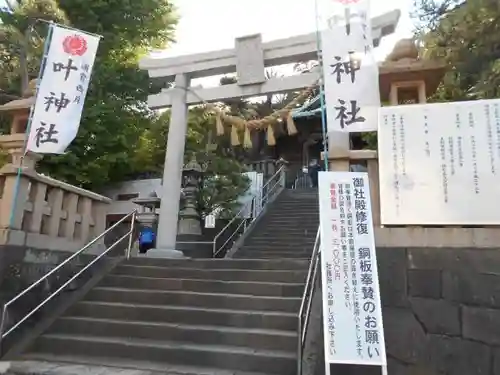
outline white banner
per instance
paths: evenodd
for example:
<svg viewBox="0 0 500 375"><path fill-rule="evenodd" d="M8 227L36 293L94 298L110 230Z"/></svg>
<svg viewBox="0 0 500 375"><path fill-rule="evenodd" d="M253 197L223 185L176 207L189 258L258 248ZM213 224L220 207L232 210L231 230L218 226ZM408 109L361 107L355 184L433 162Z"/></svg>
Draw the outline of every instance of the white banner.
<svg viewBox="0 0 500 375"><path fill-rule="evenodd" d="M78 133L84 103L99 42L99 37L87 34L83 32L56 26L53 26L52 34L45 65L38 91L31 123L27 149L33 152L43 154L63 154Z"/></svg>
<svg viewBox="0 0 500 375"><path fill-rule="evenodd" d="M320 172L319 183L322 281L325 358L327 363L386 366L386 358L377 265L368 177L367 173L333 172Z"/></svg>
<svg viewBox="0 0 500 375"><path fill-rule="evenodd" d="M500 211L493 207L500 199L500 99L475 101L420 105L385 107L380 110L379 149L381 206L382 223L389 225L500 225Z"/></svg>
<svg viewBox="0 0 500 375"><path fill-rule="evenodd" d="M369 0L351 1L345 1L348 5L343 5L341 1L332 1L332 7L338 11L338 5L344 11L340 14L329 18L328 27L321 34L324 84L327 116L328 132L359 132L376 131L378 127L378 110L380 106L379 77L378 66L373 53L373 43L370 13Z"/></svg>

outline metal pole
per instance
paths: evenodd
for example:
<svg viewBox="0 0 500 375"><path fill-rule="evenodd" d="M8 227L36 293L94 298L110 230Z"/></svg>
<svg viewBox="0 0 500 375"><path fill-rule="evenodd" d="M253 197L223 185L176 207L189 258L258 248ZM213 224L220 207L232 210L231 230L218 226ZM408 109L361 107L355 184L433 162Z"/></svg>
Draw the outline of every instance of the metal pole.
<svg viewBox="0 0 500 375"><path fill-rule="evenodd" d="M7 307L5 304L2 309L2 312L0 326L0 354L3 354L2 347L3 342L4 330L7 313Z"/></svg>
<svg viewBox="0 0 500 375"><path fill-rule="evenodd" d="M298 322L298 334L299 340L298 338L297 357L297 375L302 375L302 350L303 352L302 343L302 317L299 313Z"/></svg>
<svg viewBox="0 0 500 375"><path fill-rule="evenodd" d="M128 244L126 255L126 259L129 260L130 258L131 253L131 249L133 241L134 232L136 217L136 211L134 211L132 215L131 222L131 231Z"/></svg>

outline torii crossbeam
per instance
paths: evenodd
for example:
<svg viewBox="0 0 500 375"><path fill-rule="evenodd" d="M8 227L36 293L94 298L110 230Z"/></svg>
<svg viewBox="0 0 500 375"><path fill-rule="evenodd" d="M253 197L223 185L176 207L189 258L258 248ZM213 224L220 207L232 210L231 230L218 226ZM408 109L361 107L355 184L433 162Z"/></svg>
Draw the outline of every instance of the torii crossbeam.
<svg viewBox="0 0 500 375"><path fill-rule="evenodd" d="M187 106L204 102L214 102L232 98L243 98L298 90L313 85L319 78L318 72L266 80L265 68L280 65L297 63L317 59L317 33L312 33L262 44L261 34L247 36L236 39L235 48L170 58L147 57L140 61L140 68L147 71L152 79L159 79L167 83L175 82L174 88L164 89L159 93L150 95L148 101L150 108L159 109L171 107L171 115L164 170L158 230L158 249L174 250L176 245L178 222L179 202L187 126ZM374 46L378 46L382 38L394 32L400 17L400 10L395 10L372 19L372 32ZM189 87L191 79L231 73L237 73L237 84L227 85L211 88L199 88Z"/></svg>

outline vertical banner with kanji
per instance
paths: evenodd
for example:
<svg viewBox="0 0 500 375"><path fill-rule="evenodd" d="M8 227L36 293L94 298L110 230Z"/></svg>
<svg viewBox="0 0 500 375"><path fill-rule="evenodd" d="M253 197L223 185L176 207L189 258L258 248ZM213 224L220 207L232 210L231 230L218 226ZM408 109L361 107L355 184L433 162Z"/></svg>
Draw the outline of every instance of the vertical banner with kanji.
<svg viewBox="0 0 500 375"><path fill-rule="evenodd" d="M52 25L52 30L50 43L41 79L39 83L35 105L31 119L27 150L42 154L63 154L78 133L83 107L100 38L77 30Z"/></svg>
<svg viewBox="0 0 500 375"><path fill-rule="evenodd" d="M322 0L328 5L326 9L329 17L322 23L321 39L324 85L328 128L328 132L361 132L376 131L378 127L378 110L380 106L379 77L378 66L373 53L373 42L369 0Z"/></svg>
<svg viewBox="0 0 500 375"><path fill-rule="evenodd" d="M320 216L323 317L324 331L325 357L326 363L337 364L386 366L386 356L377 265L371 207L369 181L367 173L333 172L319 172L319 200Z"/></svg>

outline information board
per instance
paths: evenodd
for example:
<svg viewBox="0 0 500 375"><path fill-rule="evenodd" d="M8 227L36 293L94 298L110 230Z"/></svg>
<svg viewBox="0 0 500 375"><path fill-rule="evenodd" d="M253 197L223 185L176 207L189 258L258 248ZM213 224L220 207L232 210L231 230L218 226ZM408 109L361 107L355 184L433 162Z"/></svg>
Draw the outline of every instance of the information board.
<svg viewBox="0 0 500 375"><path fill-rule="evenodd" d="M341 364L386 366L386 358L377 265L368 177L367 173L333 172L319 172L319 200L320 214L323 320L324 328L325 360L331 364Z"/></svg>
<svg viewBox="0 0 500 375"><path fill-rule="evenodd" d="M381 108L379 115L379 155L381 210L381 221L385 225L500 225L500 210L497 210L494 203L500 201L500 100L473 101L420 105L394 106Z"/></svg>

